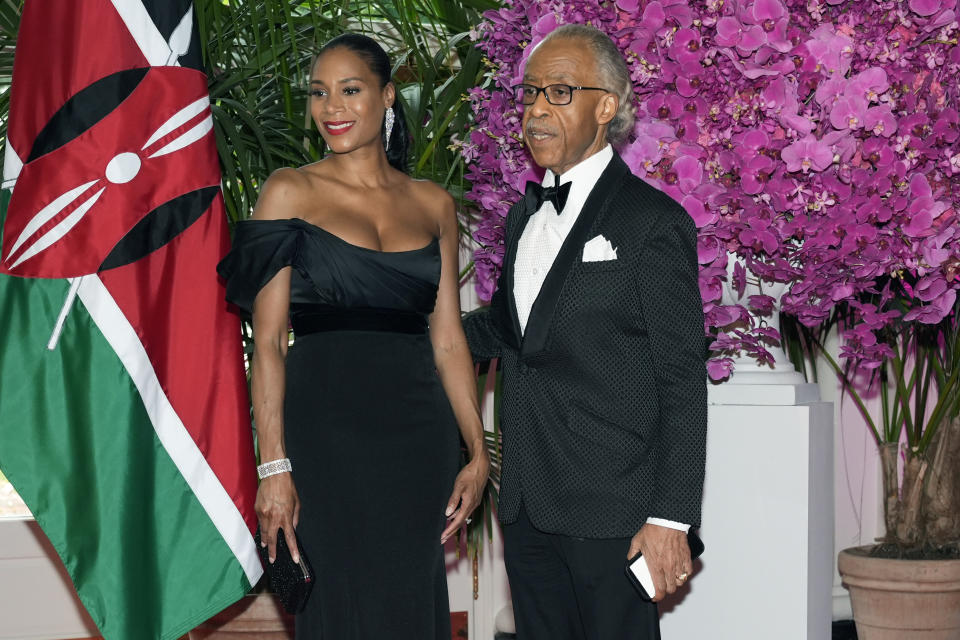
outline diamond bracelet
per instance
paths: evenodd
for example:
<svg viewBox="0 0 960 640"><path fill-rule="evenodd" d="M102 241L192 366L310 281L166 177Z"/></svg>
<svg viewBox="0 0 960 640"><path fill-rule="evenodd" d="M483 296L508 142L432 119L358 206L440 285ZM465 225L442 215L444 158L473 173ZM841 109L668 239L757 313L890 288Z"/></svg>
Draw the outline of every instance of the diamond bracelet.
<svg viewBox="0 0 960 640"><path fill-rule="evenodd" d="M262 480L267 477L278 474L292 471L292 467L289 458L283 458L281 459L275 460L262 464L257 467L258 478Z"/></svg>

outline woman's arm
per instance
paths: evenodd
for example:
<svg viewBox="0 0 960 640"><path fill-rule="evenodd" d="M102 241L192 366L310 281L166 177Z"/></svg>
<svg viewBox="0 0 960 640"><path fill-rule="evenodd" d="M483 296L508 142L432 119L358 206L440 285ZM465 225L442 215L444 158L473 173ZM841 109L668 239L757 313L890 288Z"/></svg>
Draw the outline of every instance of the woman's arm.
<svg viewBox="0 0 960 640"><path fill-rule="evenodd" d="M254 350L251 365L251 391L254 417L261 462L267 462L287 457L283 431L283 412L285 388L285 360L288 343L288 326L291 267L284 267L257 294L253 307L253 326ZM261 543L267 546L270 561L274 562L277 528L283 529L287 544L295 561L299 559L294 532L299 516L299 499L290 473L280 473L263 479L260 483L255 506L261 526ZM290 201L299 178L294 170L281 170L273 174L264 185L253 214L253 219L272 219L284 217L291 205Z"/></svg>
<svg viewBox="0 0 960 640"><path fill-rule="evenodd" d="M454 202L448 193L442 192L443 203L439 221L442 269L435 309L430 317L430 333L436 367L469 453L470 462L458 473L445 515L451 520L441 535L441 543L445 542L463 523L481 501L489 470L489 457L485 446L472 359L461 324L459 297L459 235Z"/></svg>

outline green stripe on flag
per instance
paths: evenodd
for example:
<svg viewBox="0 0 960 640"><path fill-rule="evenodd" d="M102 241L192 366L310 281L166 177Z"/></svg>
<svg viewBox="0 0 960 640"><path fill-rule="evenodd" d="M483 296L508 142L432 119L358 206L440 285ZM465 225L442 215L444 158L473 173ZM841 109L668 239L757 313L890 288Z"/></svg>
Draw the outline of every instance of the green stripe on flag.
<svg viewBox="0 0 960 640"><path fill-rule="evenodd" d="M251 588L239 563L156 437L142 401L124 367L78 299L73 306L55 351L45 348L69 286L67 281L0 277L0 467L33 512L72 575L82 601L106 639L176 638L245 594ZM9 195L3 191L0 229Z"/></svg>

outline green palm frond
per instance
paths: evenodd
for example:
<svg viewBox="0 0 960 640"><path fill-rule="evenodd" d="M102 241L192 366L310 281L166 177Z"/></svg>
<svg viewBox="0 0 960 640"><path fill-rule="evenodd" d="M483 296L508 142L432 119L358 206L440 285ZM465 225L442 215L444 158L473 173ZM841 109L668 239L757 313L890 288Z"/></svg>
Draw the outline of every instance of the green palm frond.
<svg viewBox="0 0 960 640"><path fill-rule="evenodd" d="M13 73L14 53L17 34L22 10L23 0L0 0L0 143L5 145L10 99L9 89Z"/></svg>

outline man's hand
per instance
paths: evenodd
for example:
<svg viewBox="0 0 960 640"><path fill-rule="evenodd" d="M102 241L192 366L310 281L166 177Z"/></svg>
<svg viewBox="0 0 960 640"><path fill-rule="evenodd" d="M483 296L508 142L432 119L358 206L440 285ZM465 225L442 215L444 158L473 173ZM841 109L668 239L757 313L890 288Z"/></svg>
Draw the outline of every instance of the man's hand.
<svg viewBox="0 0 960 640"><path fill-rule="evenodd" d="M640 551L645 559L653 579L656 595L652 598L654 602L659 602L668 594L673 594L689 577L693 569L686 533L680 530L646 523L633 538L627 556L628 560Z"/></svg>

